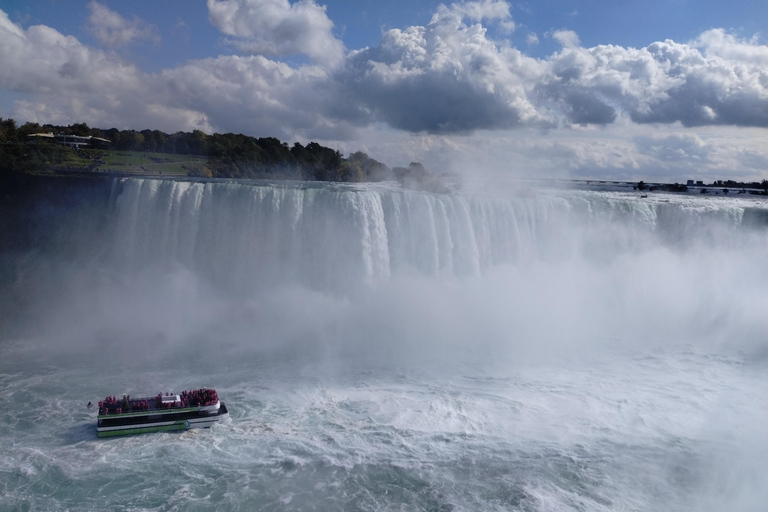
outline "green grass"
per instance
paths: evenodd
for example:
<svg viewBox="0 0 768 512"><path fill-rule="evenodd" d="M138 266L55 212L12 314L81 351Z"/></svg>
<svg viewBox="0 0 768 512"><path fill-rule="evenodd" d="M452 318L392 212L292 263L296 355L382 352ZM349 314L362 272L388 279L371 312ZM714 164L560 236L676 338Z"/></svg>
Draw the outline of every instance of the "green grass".
<svg viewBox="0 0 768 512"><path fill-rule="evenodd" d="M90 169L97 173L116 172L123 174L184 176L188 175L201 176L211 174L205 167L210 163L208 158L191 155L183 155L126 151L88 149L75 152L70 148L51 142L41 141L36 144L0 144L0 161L4 171L31 173L36 174L63 171L85 171Z"/></svg>
<svg viewBox="0 0 768 512"><path fill-rule="evenodd" d="M100 157L105 162L98 169L102 171L114 171L141 174L186 175L192 171L200 172L209 160L204 157L163 153L155 153L135 151L89 150L88 153L95 157Z"/></svg>
<svg viewBox="0 0 768 512"><path fill-rule="evenodd" d="M92 161L81 157L76 154L70 149L63 146L51 144L41 144L41 145L29 148L32 151L39 151L42 159L49 165L76 167L87 167Z"/></svg>

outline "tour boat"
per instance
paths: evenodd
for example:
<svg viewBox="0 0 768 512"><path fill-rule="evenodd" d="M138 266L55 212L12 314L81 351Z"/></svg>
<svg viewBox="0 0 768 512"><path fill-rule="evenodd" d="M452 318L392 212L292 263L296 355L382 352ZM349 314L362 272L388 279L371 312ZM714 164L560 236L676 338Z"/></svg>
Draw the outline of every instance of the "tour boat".
<svg viewBox="0 0 768 512"><path fill-rule="evenodd" d="M228 416L228 411L224 403L219 401L218 395L214 389L201 388L196 390L184 391L179 394L167 392L155 396L133 397L129 395L123 395L122 399L115 396L109 396L99 403L97 423L97 437L105 437L155 432L182 431L195 428L207 428Z"/></svg>

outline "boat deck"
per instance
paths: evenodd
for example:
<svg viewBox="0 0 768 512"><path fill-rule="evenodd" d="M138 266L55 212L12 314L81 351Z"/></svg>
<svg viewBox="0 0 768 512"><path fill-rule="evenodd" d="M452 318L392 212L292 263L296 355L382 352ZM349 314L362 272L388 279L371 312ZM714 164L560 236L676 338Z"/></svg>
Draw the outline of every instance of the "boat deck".
<svg viewBox="0 0 768 512"><path fill-rule="evenodd" d="M188 391L186 390L178 394L172 393L160 393L154 396L148 396L134 397L126 394L121 398L114 396L109 396L99 402L99 417L118 415L145 415L149 413L155 413L178 412L196 410L202 407L209 407L216 406L219 402L217 392L212 389L202 388L197 390Z"/></svg>

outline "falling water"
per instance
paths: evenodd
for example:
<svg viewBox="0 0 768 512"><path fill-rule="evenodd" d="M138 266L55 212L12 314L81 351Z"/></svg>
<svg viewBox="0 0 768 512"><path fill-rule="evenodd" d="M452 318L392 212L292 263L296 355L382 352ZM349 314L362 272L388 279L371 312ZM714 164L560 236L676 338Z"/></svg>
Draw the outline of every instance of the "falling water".
<svg viewBox="0 0 768 512"><path fill-rule="evenodd" d="M34 208L47 214L25 218L26 241L3 249L3 307L0 488L3 510L662 510L764 510L768 501L766 360L768 355L768 201L747 197L710 197L536 188L474 195L409 192L388 184L360 186L305 183L252 183L125 179L87 196L72 186L66 198L40 193ZM104 395L192 388L214 386L231 410L231 421L205 431L96 440L94 413L83 405Z"/></svg>

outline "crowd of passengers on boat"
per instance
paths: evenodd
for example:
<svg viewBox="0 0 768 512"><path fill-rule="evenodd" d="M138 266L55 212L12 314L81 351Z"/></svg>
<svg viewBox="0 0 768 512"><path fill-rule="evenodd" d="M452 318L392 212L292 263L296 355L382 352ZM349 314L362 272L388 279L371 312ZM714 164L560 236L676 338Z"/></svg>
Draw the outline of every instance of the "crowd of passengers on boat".
<svg viewBox="0 0 768 512"><path fill-rule="evenodd" d="M179 396L179 400L175 399L176 395L170 392L160 393L154 398L154 410L194 407L215 405L218 401L217 392L213 389L202 388L190 391L184 390ZM121 402L115 396L108 396L103 400L99 402L99 414L104 415L146 411L150 410L150 398L141 398L132 400L130 395L123 395Z"/></svg>

